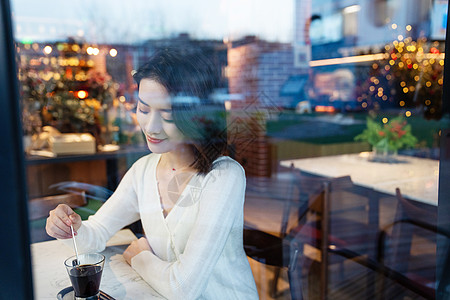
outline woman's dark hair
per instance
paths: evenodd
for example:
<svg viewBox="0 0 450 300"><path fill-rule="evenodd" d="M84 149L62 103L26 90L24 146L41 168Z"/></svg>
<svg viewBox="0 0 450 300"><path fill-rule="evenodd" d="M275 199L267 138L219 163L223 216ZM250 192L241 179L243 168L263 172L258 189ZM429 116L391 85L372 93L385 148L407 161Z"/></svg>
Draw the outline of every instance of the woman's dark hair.
<svg viewBox="0 0 450 300"><path fill-rule="evenodd" d="M141 79L148 79L154 80L164 86L171 98L173 119L179 129L192 143L191 147L196 161L191 165L201 174L206 174L211 170L214 161L225 152L227 144L226 125L226 115L223 103L216 103L211 99L211 95L218 86L220 71L204 54L199 51L187 53L176 49L168 48L156 52L145 65L139 68L133 76L139 87Z"/></svg>

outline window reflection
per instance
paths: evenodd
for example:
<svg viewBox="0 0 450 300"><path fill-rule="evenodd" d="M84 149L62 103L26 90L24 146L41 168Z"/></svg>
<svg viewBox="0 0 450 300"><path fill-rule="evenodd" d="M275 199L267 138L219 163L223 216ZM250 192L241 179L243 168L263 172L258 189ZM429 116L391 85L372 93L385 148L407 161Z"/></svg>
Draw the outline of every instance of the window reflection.
<svg viewBox="0 0 450 300"><path fill-rule="evenodd" d="M410 269L391 265L391 252L403 248L398 244L406 231L408 264L419 257L426 271L436 267L435 241L422 225L433 220L437 210L441 128L448 127L448 119L444 116L442 99L447 1L357 1L349 5L348 1L297 0L292 3L239 3L232 1L176 5L140 3L133 9L127 9L117 2L106 5L91 6L84 2L80 19L67 13L67 6L58 8L68 19L52 21L38 7L34 16L19 0L13 0L18 70L22 108L23 133L28 164L28 192L31 200L74 192L58 189L60 182L78 182L113 191L125 172L137 158L148 153L136 120L137 93L132 78L133 71L159 49L180 45L187 51L202 51L214 61L221 78L220 87L215 93L215 101L224 102L227 110L228 154L244 166L247 177L247 195L245 207L246 246L261 298L299 298L301 294L308 299L326 295L332 299L356 298L360 295L379 295L387 284L386 296L397 294L415 299L432 295L435 278L426 272L420 274L427 284L419 291L413 287L419 283L414 276L399 280ZM411 204L425 216L418 228L395 228ZM42 234L43 218L30 220L36 242L48 239ZM377 234L383 231L396 247L376 248ZM78 207L89 207L86 218L103 204L105 197L95 202L92 197ZM111 11L110 17L94 17L95 8ZM385 276L385 266L391 266L398 276ZM120 18L134 18L137 22L119 23ZM86 24L96 23L92 32L87 31ZM275 254L266 249L271 246L280 247ZM270 265L273 255L284 258ZM379 260L379 250L386 256L386 262ZM346 283L354 283L354 291ZM299 269L292 269L294 260ZM347 178L344 184L337 179Z"/></svg>

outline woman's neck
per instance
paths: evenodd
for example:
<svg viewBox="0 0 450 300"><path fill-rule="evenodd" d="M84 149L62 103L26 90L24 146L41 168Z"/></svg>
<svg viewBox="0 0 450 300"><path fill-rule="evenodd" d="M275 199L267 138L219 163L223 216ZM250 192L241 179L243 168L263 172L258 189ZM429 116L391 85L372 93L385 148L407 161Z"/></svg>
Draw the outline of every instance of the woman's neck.
<svg viewBox="0 0 450 300"><path fill-rule="evenodd" d="M174 171L181 170L187 170L194 169L191 166L194 161L194 157L191 150L188 146L183 146L172 151L161 154L160 166L165 169Z"/></svg>

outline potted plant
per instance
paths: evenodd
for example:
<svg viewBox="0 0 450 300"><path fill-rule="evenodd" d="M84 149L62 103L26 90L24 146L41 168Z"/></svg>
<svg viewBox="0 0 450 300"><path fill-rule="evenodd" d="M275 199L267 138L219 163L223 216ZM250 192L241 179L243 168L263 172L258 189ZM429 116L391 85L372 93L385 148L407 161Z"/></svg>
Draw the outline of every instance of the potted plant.
<svg viewBox="0 0 450 300"><path fill-rule="evenodd" d="M399 116L383 124L381 124L370 118L367 119L367 128L360 134L355 137L355 140L368 142L372 146L373 152L373 160L385 162L395 162L398 150L405 147L412 147L416 145L417 139L411 132L411 125L407 124L406 120Z"/></svg>

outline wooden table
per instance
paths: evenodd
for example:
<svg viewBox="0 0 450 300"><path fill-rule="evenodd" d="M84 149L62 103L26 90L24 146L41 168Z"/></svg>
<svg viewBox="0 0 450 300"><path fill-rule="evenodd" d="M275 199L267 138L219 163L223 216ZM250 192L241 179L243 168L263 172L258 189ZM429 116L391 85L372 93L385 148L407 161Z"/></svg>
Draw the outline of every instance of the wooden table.
<svg viewBox="0 0 450 300"><path fill-rule="evenodd" d="M404 196L410 199L432 205L437 206L438 202L438 193L439 161L429 159L405 156L398 156L399 163L383 163L370 161L371 152L362 152L359 154L350 154L303 159L287 160L281 162L281 165L288 167L293 163L295 167L305 172L315 175L327 177L331 178L350 175L353 182L358 185L371 188L384 193L395 195L395 189L398 187Z"/></svg>
<svg viewBox="0 0 450 300"><path fill-rule="evenodd" d="M128 229L120 231L107 243L107 248L101 253L106 256L100 289L116 299L164 299L155 291L127 264L122 255L128 244L137 237ZM70 280L64 265L64 260L73 255L75 251L56 240L46 242L31 244L32 263L34 287L34 295L35 299L56 299L57 294L64 288L71 286Z"/></svg>

